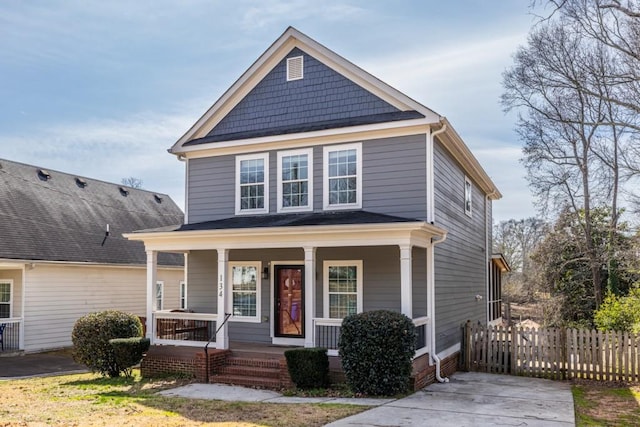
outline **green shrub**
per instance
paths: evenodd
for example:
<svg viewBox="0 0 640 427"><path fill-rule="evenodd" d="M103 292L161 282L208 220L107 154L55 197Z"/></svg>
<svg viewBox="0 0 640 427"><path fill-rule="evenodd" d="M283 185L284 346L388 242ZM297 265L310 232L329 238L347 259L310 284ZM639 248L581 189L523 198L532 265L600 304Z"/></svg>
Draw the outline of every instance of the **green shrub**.
<svg viewBox="0 0 640 427"><path fill-rule="evenodd" d="M118 377L126 367L119 365L115 355L114 348L108 341L115 338L129 338L142 336L142 326L138 317L128 313L110 310L101 312L92 313L82 317L76 321L72 332L73 352L73 357L76 362L86 365L92 371L111 377Z"/></svg>
<svg viewBox="0 0 640 427"><path fill-rule="evenodd" d="M379 310L352 315L345 318L342 324L339 345L339 353L342 358L342 364L347 382L354 392L372 395L394 395L408 390L412 367L412 359L415 353L416 329L411 319L402 314L385 310Z"/></svg>
<svg viewBox="0 0 640 427"><path fill-rule="evenodd" d="M114 353L116 365L122 368L122 371L126 377L131 377L132 373L131 368L139 363L142 359L144 354L150 348L150 339L142 337L133 337L131 338L118 338L109 340L109 344L112 346Z"/></svg>
<svg viewBox="0 0 640 427"><path fill-rule="evenodd" d="M288 370L292 380L297 387L303 389L324 388L328 386L329 382L329 363L326 348L298 348L296 349L288 350L284 352L287 362Z"/></svg>
<svg viewBox="0 0 640 427"><path fill-rule="evenodd" d="M640 333L640 290L637 286L630 289L629 294L625 296L620 296L610 293L608 293L600 307L594 314L594 322L599 330L622 331L626 331L634 333Z"/></svg>

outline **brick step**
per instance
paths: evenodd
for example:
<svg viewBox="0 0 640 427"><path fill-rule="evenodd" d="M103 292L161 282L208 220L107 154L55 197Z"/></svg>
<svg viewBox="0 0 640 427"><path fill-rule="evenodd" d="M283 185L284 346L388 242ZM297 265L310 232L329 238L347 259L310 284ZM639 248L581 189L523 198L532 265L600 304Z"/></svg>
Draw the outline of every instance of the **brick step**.
<svg viewBox="0 0 640 427"><path fill-rule="evenodd" d="M263 368L280 369L280 359L265 359L251 358L239 357L231 356L226 359L226 366L243 366L250 367Z"/></svg>
<svg viewBox="0 0 640 427"><path fill-rule="evenodd" d="M268 368L251 366L235 365L226 365L218 368L217 374L225 375L242 376L254 378L259 378L280 379L280 368Z"/></svg>
<svg viewBox="0 0 640 427"><path fill-rule="evenodd" d="M251 387L259 387L271 389L281 389L280 379L250 377L235 375L217 374L210 377L210 383L219 383Z"/></svg>

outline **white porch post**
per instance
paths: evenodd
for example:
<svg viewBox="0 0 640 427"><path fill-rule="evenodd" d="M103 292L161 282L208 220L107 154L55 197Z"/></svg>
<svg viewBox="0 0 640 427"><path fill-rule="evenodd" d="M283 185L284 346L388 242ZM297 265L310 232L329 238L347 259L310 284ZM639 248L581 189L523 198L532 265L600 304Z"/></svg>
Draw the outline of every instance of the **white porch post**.
<svg viewBox="0 0 640 427"><path fill-rule="evenodd" d="M152 344L154 343L155 335L155 323L153 320L153 316L155 300L155 290L157 279L157 251L146 251L147 257L147 264L146 268L147 276L146 309L146 337L150 339Z"/></svg>
<svg viewBox="0 0 640 427"><path fill-rule="evenodd" d="M400 270L401 292L401 312L411 319L413 319L412 310L413 306L412 299L413 294L412 283L412 249L411 245L400 245Z"/></svg>
<svg viewBox="0 0 640 427"><path fill-rule="evenodd" d="M224 321L228 306L227 301L228 282L227 277L229 252L228 249L218 249L218 264L217 303L218 316L216 326L219 330L216 336L216 349L229 349L228 323L225 323L221 328L220 326Z"/></svg>
<svg viewBox="0 0 640 427"><path fill-rule="evenodd" d="M305 287L305 326L305 338L304 347L315 347L315 341L313 323L313 318L315 317L316 273L316 247L304 247Z"/></svg>

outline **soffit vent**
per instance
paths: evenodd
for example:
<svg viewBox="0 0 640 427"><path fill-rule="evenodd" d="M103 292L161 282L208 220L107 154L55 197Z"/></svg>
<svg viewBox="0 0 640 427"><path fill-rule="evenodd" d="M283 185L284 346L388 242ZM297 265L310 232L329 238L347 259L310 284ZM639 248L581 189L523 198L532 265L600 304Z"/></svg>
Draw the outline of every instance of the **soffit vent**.
<svg viewBox="0 0 640 427"><path fill-rule="evenodd" d="M37 173L40 180L45 181L46 181L51 178L51 174L47 170L43 169L38 169Z"/></svg>
<svg viewBox="0 0 640 427"><path fill-rule="evenodd" d="M303 56L299 56L297 57L287 58L287 81L298 80L303 78Z"/></svg>
<svg viewBox="0 0 640 427"><path fill-rule="evenodd" d="M87 181L82 178L76 177L75 179L76 185L80 188L85 188L87 185Z"/></svg>
<svg viewBox="0 0 640 427"><path fill-rule="evenodd" d="M122 187L119 187L120 194L125 197L128 196L129 192L127 189L121 186Z"/></svg>

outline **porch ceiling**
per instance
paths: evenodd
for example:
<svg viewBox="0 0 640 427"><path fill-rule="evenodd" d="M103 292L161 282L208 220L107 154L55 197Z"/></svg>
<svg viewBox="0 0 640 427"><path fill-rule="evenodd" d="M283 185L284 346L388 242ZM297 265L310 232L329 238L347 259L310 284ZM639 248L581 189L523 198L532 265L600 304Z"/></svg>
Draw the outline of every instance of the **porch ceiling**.
<svg viewBox="0 0 640 427"><path fill-rule="evenodd" d="M245 249L268 248L368 246L406 245L424 247L430 246L432 238L443 238L447 231L424 221L392 217L384 218L380 216L375 220L369 215L370 222L364 222L340 224L325 221L318 224L299 220L294 224L277 220L264 216L260 219L244 217L240 220L229 221L226 227L221 227L221 221L188 225L174 231L152 230L126 234L127 239L143 241L147 250L164 251L180 251L218 249ZM352 218L359 217L352 212Z"/></svg>

